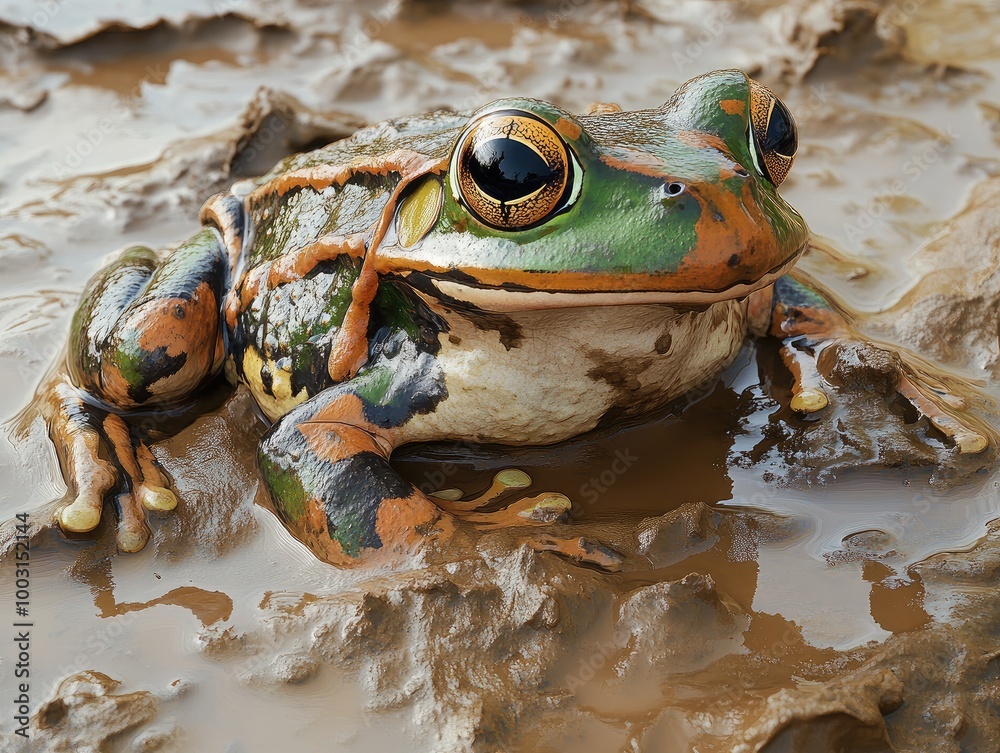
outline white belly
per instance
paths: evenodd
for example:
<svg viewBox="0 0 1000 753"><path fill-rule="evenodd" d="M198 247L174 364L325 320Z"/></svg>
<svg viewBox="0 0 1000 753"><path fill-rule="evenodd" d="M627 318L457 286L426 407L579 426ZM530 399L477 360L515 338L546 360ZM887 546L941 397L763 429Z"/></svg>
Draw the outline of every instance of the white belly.
<svg viewBox="0 0 1000 753"><path fill-rule="evenodd" d="M448 395L431 414L414 416L400 433L400 443L455 438L488 443L541 445L557 442L591 430L613 407L635 416L655 411L722 370L733 358L746 334L746 302L729 300L700 311L684 311L668 305L626 305L516 312L505 316L516 326L502 328L511 348L504 345L497 329L478 329L471 321L453 312L444 312L452 331L441 335L440 359Z"/></svg>

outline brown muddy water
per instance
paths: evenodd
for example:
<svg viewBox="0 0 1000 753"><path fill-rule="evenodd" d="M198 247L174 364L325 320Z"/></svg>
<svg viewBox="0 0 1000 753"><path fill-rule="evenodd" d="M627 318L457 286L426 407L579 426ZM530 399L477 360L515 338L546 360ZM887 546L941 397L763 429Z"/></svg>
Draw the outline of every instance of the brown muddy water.
<svg viewBox="0 0 1000 753"><path fill-rule="evenodd" d="M662 419L546 449L503 451L465 445L409 450L396 461L402 473L430 488L485 489L497 467L516 466L577 504L567 529L607 542L627 556L621 571L609 573L531 550L516 533L461 536L451 557L338 571L318 561L285 531L268 506L252 463L262 427L241 393L156 448L184 500L176 514L154 522L154 538L141 554L117 556L108 526L92 542L41 532L32 543L30 586L30 742L16 735L15 571L9 556L0 569L0 751L219 751L329 750L558 751L1000 751L995 657L1000 656L999 544L991 522L1000 517L995 452L963 461L901 402L879 398L837 406L825 420L802 422L785 409L790 384L771 345L749 343L725 374ZM0 12L0 421L15 418L61 351L76 297L105 254L132 243L165 246L192 233L203 198L292 151L324 143L375 120L445 107L464 109L515 93L547 99L578 112L600 100L630 109L658 105L685 79L712 68L740 66L776 89L797 116L802 147L783 192L827 248L802 261L881 340L918 352L956 382L978 414L995 424L1000 242L1000 3L933 0L718 1L280 3L184 0L172 3L5 0ZM8 423L0 449L0 519L46 510L65 492L55 457L37 420L23 436Z"/></svg>

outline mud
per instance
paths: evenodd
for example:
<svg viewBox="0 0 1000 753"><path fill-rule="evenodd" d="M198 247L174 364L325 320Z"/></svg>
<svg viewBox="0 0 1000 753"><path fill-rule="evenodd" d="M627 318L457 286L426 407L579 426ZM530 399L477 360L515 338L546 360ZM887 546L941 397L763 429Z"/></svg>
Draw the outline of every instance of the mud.
<svg viewBox="0 0 1000 753"><path fill-rule="evenodd" d="M153 541L139 555L117 556L107 522L93 536L69 541L44 524L65 490L39 420L23 408L61 350L76 295L107 252L137 242L165 248L194 231L203 198L295 151L341 137L368 121L441 107L468 108L508 93L544 97L577 111L602 100L633 108L657 105L683 80L711 67L743 66L780 92L800 122L801 154L783 191L819 236L802 268L830 287L863 334L919 360L995 432L998 366L1000 94L995 8L975 2L629 2L353 3L179 2L167 10L92 0L72 3L0 3L0 417L8 421L0 452L0 519L32 515L30 743L14 735L10 713L0 715L0 751L404 750L493 751L992 751L1000 747L996 680L1000 499L995 450L964 457L885 386L897 364L887 353L847 343L830 377L857 387L816 421L787 411L790 383L772 346L750 342L727 372L655 421L596 434L555 448L503 450L465 445L411 448L396 461L400 471L427 489L485 490L498 467L523 467L539 490L563 491L575 502L570 520L544 530L616 554L602 569L545 551L537 532L460 530L447 544L404 560L389 555L362 568L338 571L316 560L276 519L253 465L263 425L245 392L206 400L207 414L154 448L183 500L176 512L153 521ZM0 561L0 604L9 623L16 587L11 558ZM0 688L15 689L12 661L0 650Z"/></svg>

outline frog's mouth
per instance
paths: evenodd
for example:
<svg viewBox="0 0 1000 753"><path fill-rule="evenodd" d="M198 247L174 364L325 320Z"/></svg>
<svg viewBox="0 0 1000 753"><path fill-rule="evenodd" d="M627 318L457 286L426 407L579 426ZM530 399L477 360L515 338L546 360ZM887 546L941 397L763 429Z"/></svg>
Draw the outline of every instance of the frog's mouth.
<svg viewBox="0 0 1000 753"><path fill-rule="evenodd" d="M513 283L488 285L463 272L412 272L406 276L407 282L416 290L427 296L446 302L467 304L484 311L509 312L532 310L600 306L658 304L704 306L723 301L744 298L756 291L771 285L791 268L797 259L797 255L755 280L736 282L721 290L691 290L687 291L644 289L639 285L631 286L627 278L615 278L621 288L603 289L595 285L594 289L536 289Z"/></svg>

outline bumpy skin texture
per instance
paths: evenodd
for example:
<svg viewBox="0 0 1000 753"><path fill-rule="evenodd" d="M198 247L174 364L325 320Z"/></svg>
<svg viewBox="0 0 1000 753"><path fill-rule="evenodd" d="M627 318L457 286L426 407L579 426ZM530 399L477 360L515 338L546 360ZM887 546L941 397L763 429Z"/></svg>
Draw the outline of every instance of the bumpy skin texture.
<svg viewBox="0 0 1000 753"><path fill-rule="evenodd" d="M538 495L493 515L477 511L475 502L431 499L398 476L387 463L393 448L405 442L450 439L527 444L556 442L623 418L633 419L659 409L724 368L738 348L752 319L775 317L771 332L786 339L801 411L820 409L824 393L814 362L826 341L850 331L843 317L797 282L775 284L807 245L808 228L757 166L765 162L752 136L768 125L752 122L750 80L740 71L718 71L690 81L660 109L625 113L610 105L579 118L541 101L504 99L470 115L440 113L380 123L318 151L290 157L245 192L212 197L201 212L204 229L161 261L147 249L130 249L91 280L75 318L67 377L54 382L45 395L51 435L59 448L73 497L58 515L63 529L82 533L98 525L105 494L119 487L119 548L134 552L149 538L141 510L169 510L177 501L149 451L141 418L151 409L175 413L207 387L224 365L230 380L245 384L272 425L260 448L259 466L289 527L320 556L339 565L386 546L410 547L427 535L447 536L459 518L490 525L542 525L567 508L566 498ZM564 144L564 198L521 228L486 226L471 209L455 147L484 122L512 139L511 111L532 125L520 135L542 132ZM525 176L494 159L482 168L496 193L512 190ZM535 204L514 212L501 207L494 218L530 216ZM531 148L497 140L497 154ZM577 541L566 545L567 552L587 550Z"/></svg>

